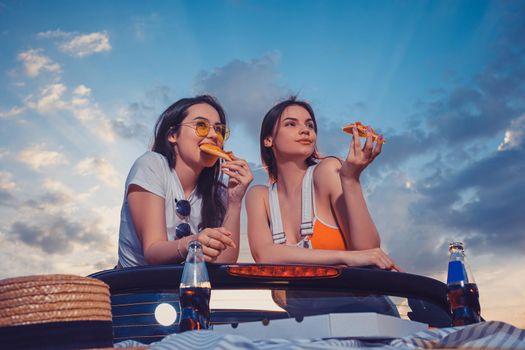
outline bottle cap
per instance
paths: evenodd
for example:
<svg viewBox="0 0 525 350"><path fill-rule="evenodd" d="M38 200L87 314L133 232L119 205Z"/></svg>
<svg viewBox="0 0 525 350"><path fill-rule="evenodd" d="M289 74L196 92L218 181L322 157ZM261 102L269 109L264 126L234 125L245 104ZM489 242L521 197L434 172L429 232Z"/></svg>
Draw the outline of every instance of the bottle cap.
<svg viewBox="0 0 525 350"><path fill-rule="evenodd" d="M192 249L201 248L202 248L202 244L196 239L192 240L188 243L188 249L194 248Z"/></svg>
<svg viewBox="0 0 525 350"><path fill-rule="evenodd" d="M464 243L459 241L449 242L449 252L451 252L457 250L464 251Z"/></svg>

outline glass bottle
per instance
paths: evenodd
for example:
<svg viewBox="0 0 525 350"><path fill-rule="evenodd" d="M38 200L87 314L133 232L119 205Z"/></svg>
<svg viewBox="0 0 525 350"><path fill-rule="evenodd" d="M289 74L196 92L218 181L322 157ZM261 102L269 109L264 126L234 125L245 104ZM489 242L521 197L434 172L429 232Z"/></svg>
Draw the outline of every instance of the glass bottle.
<svg viewBox="0 0 525 350"><path fill-rule="evenodd" d="M189 243L187 256L183 272L179 289L179 295L181 307L181 320L179 324L179 332L191 330L209 329L210 310L209 305L211 291L211 287L203 254L201 243L195 240Z"/></svg>
<svg viewBox="0 0 525 350"><path fill-rule="evenodd" d="M481 322L480 314L479 291L472 274L465 259L464 246L462 242L451 242L449 245L449 259L447 281L447 297L452 315L453 325L458 326L466 325Z"/></svg>

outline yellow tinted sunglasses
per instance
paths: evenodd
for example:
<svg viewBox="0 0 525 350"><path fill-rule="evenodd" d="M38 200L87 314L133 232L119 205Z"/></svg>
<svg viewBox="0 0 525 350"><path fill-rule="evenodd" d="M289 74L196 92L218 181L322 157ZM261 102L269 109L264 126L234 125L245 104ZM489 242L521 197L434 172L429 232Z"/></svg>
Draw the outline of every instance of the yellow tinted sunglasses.
<svg viewBox="0 0 525 350"><path fill-rule="evenodd" d="M229 128L223 124L216 124L212 126L208 121L204 120L200 120L196 121L178 124L181 126L187 126L193 128L195 132L198 137L206 137L209 133L209 132L212 127L215 132L223 141L228 139L230 132Z"/></svg>

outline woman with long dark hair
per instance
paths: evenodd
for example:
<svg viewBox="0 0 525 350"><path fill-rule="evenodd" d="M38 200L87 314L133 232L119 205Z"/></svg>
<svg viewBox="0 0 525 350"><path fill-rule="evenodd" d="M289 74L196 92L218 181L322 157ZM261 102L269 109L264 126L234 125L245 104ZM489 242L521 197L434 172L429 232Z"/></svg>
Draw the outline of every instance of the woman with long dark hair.
<svg viewBox="0 0 525 350"><path fill-rule="evenodd" d="M178 100L162 113L155 126L155 136L152 150L147 152L136 160L127 178L119 234L119 267L126 267L150 264L175 263L184 261L187 254L187 246L190 240L198 239L203 246L206 262L229 263L237 262L239 251L240 212L242 199L253 177L246 161L232 156L233 160L220 163L217 156L201 151L200 146L207 143L222 148L229 132L224 111L218 102L211 96L204 95ZM222 173L229 176L227 186L222 181Z"/></svg>
<svg viewBox="0 0 525 350"><path fill-rule="evenodd" d="M360 174L381 152L382 138L374 142L370 133L363 148L355 128L347 157L344 162L334 157L320 158L316 149L317 125L312 107L307 103L292 97L270 108L262 123L260 138L261 158L269 173L270 186L253 186L247 195L248 235L252 255L257 263L288 263L339 264L349 266L359 266L374 265L383 269L399 270L396 264L380 247L379 234L368 211L360 183Z"/></svg>

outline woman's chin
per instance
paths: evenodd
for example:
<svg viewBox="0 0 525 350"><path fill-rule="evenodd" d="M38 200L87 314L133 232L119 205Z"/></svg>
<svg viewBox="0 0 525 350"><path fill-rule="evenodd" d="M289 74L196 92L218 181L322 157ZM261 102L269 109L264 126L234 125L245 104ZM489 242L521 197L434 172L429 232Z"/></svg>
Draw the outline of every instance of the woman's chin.
<svg viewBox="0 0 525 350"><path fill-rule="evenodd" d="M305 148L301 150L297 153L302 157L306 157L307 158L311 156L314 152L314 150L309 148Z"/></svg>
<svg viewBox="0 0 525 350"><path fill-rule="evenodd" d="M218 160L218 158L219 157L210 155L204 154L203 155L200 160L200 164L204 167L208 168L214 166Z"/></svg>

